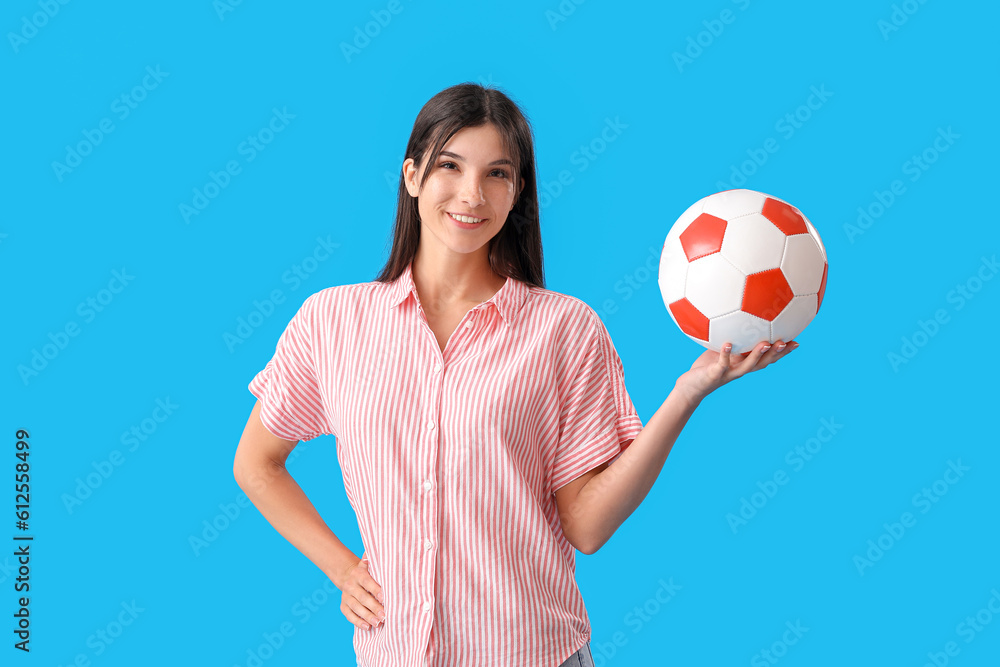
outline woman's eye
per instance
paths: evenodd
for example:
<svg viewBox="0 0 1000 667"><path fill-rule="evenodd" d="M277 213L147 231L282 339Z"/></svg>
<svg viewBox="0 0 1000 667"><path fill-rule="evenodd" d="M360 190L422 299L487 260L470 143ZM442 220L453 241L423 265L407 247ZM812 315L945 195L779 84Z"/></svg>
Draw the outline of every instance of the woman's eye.
<svg viewBox="0 0 1000 667"><path fill-rule="evenodd" d="M509 174L507 170L501 169L496 169L491 172L491 175L496 175L502 178L509 178ZM455 163L448 161L449 162L444 162L439 165L441 167L449 170L453 170L457 169L457 165Z"/></svg>

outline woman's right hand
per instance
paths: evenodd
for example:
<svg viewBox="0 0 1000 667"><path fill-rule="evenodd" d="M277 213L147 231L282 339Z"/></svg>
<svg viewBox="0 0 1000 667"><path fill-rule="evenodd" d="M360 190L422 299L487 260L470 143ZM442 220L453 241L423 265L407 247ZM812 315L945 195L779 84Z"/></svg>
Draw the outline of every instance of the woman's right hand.
<svg viewBox="0 0 1000 667"><path fill-rule="evenodd" d="M342 601L340 609L347 619L361 629L367 630L380 624L385 617L384 610L382 605L383 597L381 587L368 572L368 561L365 555L355 564L342 573L339 587L342 592Z"/></svg>

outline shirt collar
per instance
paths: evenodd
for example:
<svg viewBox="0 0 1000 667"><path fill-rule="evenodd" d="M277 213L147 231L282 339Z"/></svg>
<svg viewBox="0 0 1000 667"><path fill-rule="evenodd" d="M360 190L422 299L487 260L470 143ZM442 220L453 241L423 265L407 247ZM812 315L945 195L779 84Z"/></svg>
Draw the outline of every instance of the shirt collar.
<svg viewBox="0 0 1000 667"><path fill-rule="evenodd" d="M508 276L505 284L489 299L485 303L491 303L496 307L507 326L511 326L517 314L527 298L528 290L528 284ZM394 308L406 300L412 292L415 300L419 300L412 276L412 261L406 265L403 273L393 282L389 286L388 308Z"/></svg>

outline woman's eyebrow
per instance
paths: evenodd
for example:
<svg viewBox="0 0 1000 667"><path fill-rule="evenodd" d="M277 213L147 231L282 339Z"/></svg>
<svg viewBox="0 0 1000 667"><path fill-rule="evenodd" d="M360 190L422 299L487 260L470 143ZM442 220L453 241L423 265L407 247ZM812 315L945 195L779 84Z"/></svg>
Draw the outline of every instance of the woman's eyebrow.
<svg viewBox="0 0 1000 667"><path fill-rule="evenodd" d="M514 166L511 160L504 158L500 158L502 159L495 160L489 164L490 166L504 164ZM442 156L446 156L454 158L462 161L466 160L461 156L456 154L449 151L441 151L440 154Z"/></svg>

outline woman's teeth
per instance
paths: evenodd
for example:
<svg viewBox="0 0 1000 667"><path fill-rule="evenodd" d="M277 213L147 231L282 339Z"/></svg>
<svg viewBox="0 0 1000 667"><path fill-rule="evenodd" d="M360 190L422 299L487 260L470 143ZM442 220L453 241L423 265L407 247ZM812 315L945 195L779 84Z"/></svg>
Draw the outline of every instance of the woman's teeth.
<svg viewBox="0 0 1000 667"><path fill-rule="evenodd" d="M469 224L473 224L481 222L486 219L481 218L477 218L466 216L449 214L455 219L461 222Z"/></svg>

